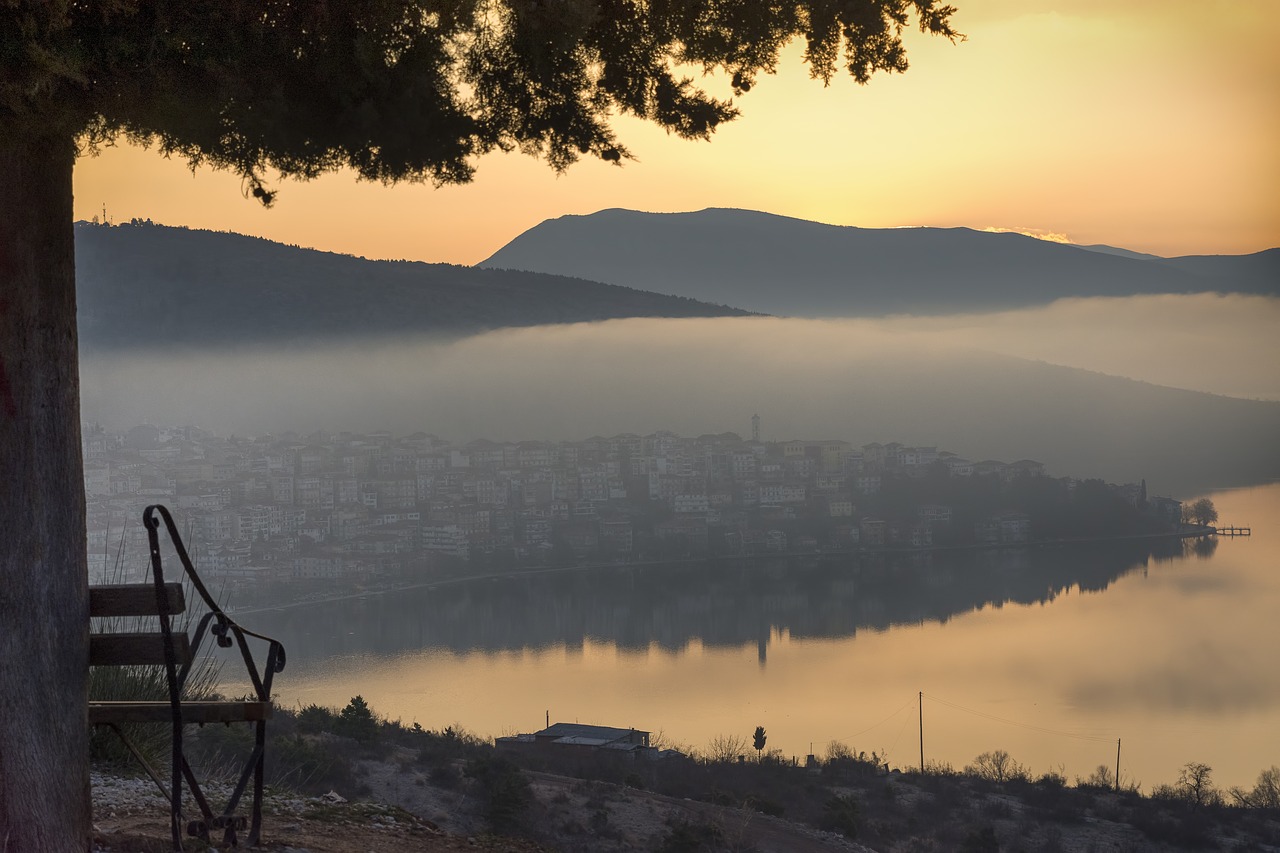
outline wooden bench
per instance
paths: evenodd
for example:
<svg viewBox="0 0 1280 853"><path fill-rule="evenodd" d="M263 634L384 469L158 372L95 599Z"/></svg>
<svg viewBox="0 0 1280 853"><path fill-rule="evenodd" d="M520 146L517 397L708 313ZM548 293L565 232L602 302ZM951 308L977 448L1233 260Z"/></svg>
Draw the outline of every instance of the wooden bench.
<svg viewBox="0 0 1280 853"><path fill-rule="evenodd" d="M122 617L154 617L155 629L90 633L89 667L161 666L169 698L156 701L89 701L87 718L92 726L107 726L117 734L171 803L171 822L174 850L182 850L183 779L202 817L187 824L187 833L209 842L209 830L223 829L223 843L237 844L237 832L246 828L246 820L234 812L253 777L252 809L246 842L256 846L260 836L266 721L272 716L271 677L285 667L285 652L280 642L242 628L223 612L196 573L169 511L161 505L147 506L143 518L149 541L152 583L90 586L90 619L111 618L117 628ZM214 813L183 752L183 727L215 723L251 723L255 730L254 746L222 811ZM199 659L202 641L210 635L221 648L238 647L255 692L243 700L185 700L182 693L194 663ZM167 784L120 727L132 724L170 724L172 731L171 777ZM207 608L191 635L173 623L187 609L183 584L165 581L160 548L160 526L162 521L190 585ZM266 644L265 666L260 671L248 644L251 637Z"/></svg>

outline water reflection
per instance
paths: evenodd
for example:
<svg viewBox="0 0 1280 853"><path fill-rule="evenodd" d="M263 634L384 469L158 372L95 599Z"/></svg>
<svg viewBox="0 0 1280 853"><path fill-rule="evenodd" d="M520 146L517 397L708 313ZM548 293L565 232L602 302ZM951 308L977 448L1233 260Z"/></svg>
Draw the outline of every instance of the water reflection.
<svg viewBox="0 0 1280 853"><path fill-rule="evenodd" d="M628 652L656 648L677 653L696 640L710 649L754 645L763 663L770 637L784 632L794 639L847 638L865 630L884 631L894 626L939 622L988 606L1046 604L1073 587L1085 592L1102 592L1123 575L1193 554L1206 559L1217 545L1213 540L1147 540L1029 550L943 552L863 558L720 562L585 570L524 578L501 578L350 599L283 611L271 617L272 628L291 650L291 660L304 661L353 654L391 655L422 649L491 653L565 646L581 647L584 642L608 643Z"/></svg>
<svg viewBox="0 0 1280 853"><path fill-rule="evenodd" d="M1124 737L1122 775L1151 786L1173 780L1188 760L1209 763L1219 786L1251 785L1261 769L1280 762L1280 690L1271 651L1280 643L1280 541L1271 529L1280 517L1280 485L1212 494L1225 522L1253 525L1253 538L1212 542L1135 542L1014 552L940 553L904 559L687 565L586 572L464 584L252 615L251 626L279 635L289 646L290 666L276 681L283 701L341 705L358 692L383 714L437 728L458 723L484 736L540 728L547 712L560 719L662 730L679 742L703 747L718 735L768 728L771 745L797 756L834 740L887 754L891 764L914 765L918 759L916 696L923 690L926 758L961 766L981 752L1000 747L1036 770L1087 776L1100 763L1115 761L1115 738Z"/></svg>

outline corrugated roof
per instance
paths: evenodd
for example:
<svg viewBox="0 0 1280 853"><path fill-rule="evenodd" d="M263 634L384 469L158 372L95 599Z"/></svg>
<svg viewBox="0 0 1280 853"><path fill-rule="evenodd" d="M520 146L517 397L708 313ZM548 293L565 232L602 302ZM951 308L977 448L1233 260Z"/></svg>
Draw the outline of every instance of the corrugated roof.
<svg viewBox="0 0 1280 853"><path fill-rule="evenodd" d="M558 722L543 730L536 733L536 737L571 738L607 742L631 736L634 732L645 736L649 733L630 729L572 723Z"/></svg>

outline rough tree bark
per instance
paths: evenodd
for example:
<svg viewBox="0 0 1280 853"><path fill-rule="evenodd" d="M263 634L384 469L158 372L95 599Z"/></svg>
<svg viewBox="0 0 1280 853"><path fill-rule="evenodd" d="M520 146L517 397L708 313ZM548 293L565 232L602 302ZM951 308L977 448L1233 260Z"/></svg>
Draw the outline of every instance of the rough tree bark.
<svg viewBox="0 0 1280 853"><path fill-rule="evenodd" d="M86 724L88 619L85 513L81 458L72 204L72 175L75 152L71 137L32 139L0 134L0 852L87 850L91 826Z"/></svg>

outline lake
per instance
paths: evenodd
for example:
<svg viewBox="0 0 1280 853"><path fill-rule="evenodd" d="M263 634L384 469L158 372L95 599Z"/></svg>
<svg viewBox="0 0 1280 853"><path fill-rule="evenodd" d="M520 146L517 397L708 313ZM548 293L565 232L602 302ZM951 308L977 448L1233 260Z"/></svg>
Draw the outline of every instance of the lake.
<svg viewBox="0 0 1280 853"><path fill-rule="evenodd" d="M824 753L830 740L882 755L895 767L919 764L921 711L925 761L964 766L981 752L1002 748L1037 774L1053 769L1073 780L1104 764L1114 769L1119 738L1122 779L1151 787L1176 780L1179 767L1193 760L1211 765L1218 786L1251 786L1260 770L1280 762L1280 570L1280 484L1213 493L1223 524L1252 525L1252 537L1196 541L1158 540L989 552L949 552L877 558L806 559L584 570L511 579L478 580L244 615L243 622L285 642L291 663L275 682L281 703L341 706L358 693L385 717L436 729L455 724L486 737L539 730L549 718L661 732L666 743L705 748L716 735L749 736L758 724L767 730L767 747L790 757Z"/></svg>

